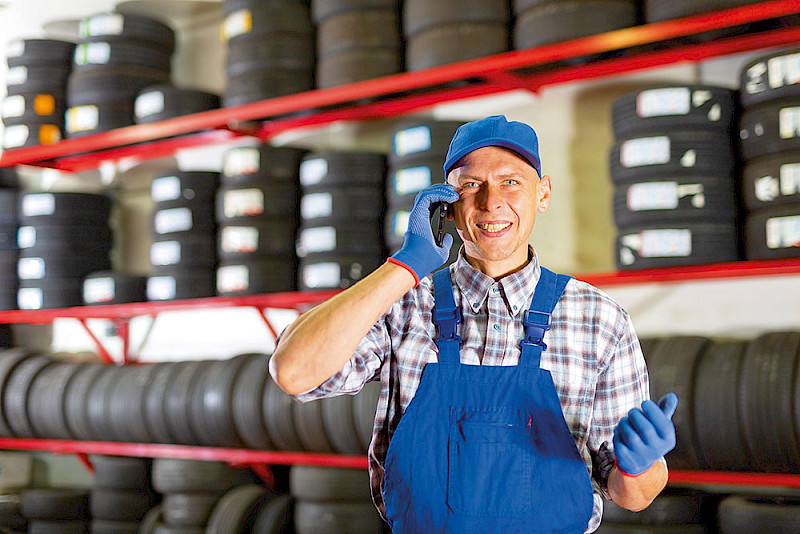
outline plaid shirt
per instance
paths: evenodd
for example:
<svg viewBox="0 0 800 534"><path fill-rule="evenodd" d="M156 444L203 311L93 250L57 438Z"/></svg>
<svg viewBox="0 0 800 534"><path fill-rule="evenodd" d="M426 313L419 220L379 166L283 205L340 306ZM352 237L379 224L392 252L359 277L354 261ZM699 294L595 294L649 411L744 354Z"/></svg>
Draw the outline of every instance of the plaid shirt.
<svg viewBox="0 0 800 534"><path fill-rule="evenodd" d="M630 409L638 406L649 397L648 377L640 346L628 314L605 293L583 282L571 279L553 312L551 329L544 338L549 347L541 355L541 367L550 371L558 393L566 421L591 474L594 491L594 508L587 532L595 531L602 517L602 494L607 496L607 480L615 461L610 446L615 425ZM342 370L315 389L297 396L297 400L306 401L342 394L356 394L367 381L380 379L382 385L369 454L369 463L373 498L381 514L385 515L382 493L384 466L388 446L404 412L415 395L425 364L437 361L438 351L433 340L436 334L431 315L434 304L432 279L429 275L395 303L371 329ZM497 281L474 269L462 256L450 266L456 303L461 305L463 319L458 331L462 337L461 360L465 365L517 365L520 354L519 341L525 336L521 314L528 308L541 271L537 256L533 252L533 260L523 269Z"/></svg>

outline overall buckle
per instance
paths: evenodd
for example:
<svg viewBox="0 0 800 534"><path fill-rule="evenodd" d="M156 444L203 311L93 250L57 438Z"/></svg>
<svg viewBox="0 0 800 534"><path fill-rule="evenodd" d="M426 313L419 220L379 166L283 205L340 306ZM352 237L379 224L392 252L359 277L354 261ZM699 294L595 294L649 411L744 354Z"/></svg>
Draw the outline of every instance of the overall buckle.
<svg viewBox="0 0 800 534"><path fill-rule="evenodd" d="M551 327L551 315L547 313L531 310L527 310L523 317L523 324L526 330L526 334L519 344L521 349L525 344L540 346L543 350L547 350L547 345L542 341L545 334Z"/></svg>
<svg viewBox="0 0 800 534"><path fill-rule="evenodd" d="M462 339L457 333L457 326L462 320L461 308L455 308L452 310L439 310L434 308L432 315L432 322L438 327L439 335L435 340L435 342L456 340L460 343Z"/></svg>

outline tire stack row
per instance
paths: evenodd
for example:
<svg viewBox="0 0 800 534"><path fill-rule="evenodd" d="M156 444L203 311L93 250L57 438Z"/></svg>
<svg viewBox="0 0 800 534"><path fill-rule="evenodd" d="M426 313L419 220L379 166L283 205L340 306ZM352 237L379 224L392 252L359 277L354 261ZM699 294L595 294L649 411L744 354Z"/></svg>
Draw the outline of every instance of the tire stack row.
<svg viewBox="0 0 800 534"><path fill-rule="evenodd" d="M237 147L225 153L221 187L217 194L216 219L219 230L218 250L221 261L217 271L217 294L229 296L275 292L293 291L296 287L297 260L294 245L298 223L298 211L300 192L298 173L303 150L263 145L252 147Z"/></svg>
<svg viewBox="0 0 800 534"><path fill-rule="evenodd" d="M28 524L27 532L43 534L84 534L89 531L90 515L89 490L77 488L45 488L27 490L21 494L20 506L21 512Z"/></svg>
<svg viewBox="0 0 800 534"><path fill-rule="evenodd" d="M74 138L134 124L134 102L139 92L147 86L170 81L171 57L175 47L175 35L170 27L154 19L135 15L115 13L101 13L82 19L80 26L80 40L75 50L72 73L69 79L67 93L66 132L68 137Z"/></svg>
<svg viewBox="0 0 800 534"><path fill-rule="evenodd" d="M679 336L661 339L643 346L649 372L652 398L656 399L671 391L677 393L680 403L673 418L678 437L675 449L666 456L671 468L793 473L800 472L800 445L797 438L797 419L794 415L799 398L793 386L800 359L800 332L766 332L751 340L714 340L701 336Z"/></svg>
<svg viewBox="0 0 800 534"><path fill-rule="evenodd" d="M226 71L227 85L223 98L223 106L230 107L313 89L314 59L314 40L309 8L302 2L294 2L287 0L271 0L264 2L256 0L226 0L223 4L224 21L222 27L222 37L227 45Z"/></svg>
<svg viewBox="0 0 800 534"><path fill-rule="evenodd" d="M95 483L90 492L89 501L91 517L91 534L138 534L144 517L157 504L159 496L154 492L151 483L150 470L151 460L143 458L93 455L90 459L95 471Z"/></svg>
<svg viewBox="0 0 800 534"><path fill-rule="evenodd" d="M614 218L617 226L616 261L619 269L632 269L731 261L739 259L736 158L731 133L735 112L733 91L714 86L676 85L640 89L623 95L614 104L612 116L614 133L617 140L611 152L610 163L611 178L616 188L614 196Z"/></svg>
<svg viewBox="0 0 800 534"><path fill-rule="evenodd" d="M62 192L49 193L24 193L20 195L18 216L20 224L18 239L20 254L18 265L19 286L18 303L20 309L60 308L83 305L83 280L90 273L108 270L112 267L109 254L112 246L112 232L109 226L109 220L112 203L110 198L101 194Z"/></svg>
<svg viewBox="0 0 800 534"><path fill-rule="evenodd" d="M146 124L181 116L219 108L220 104L220 97L216 94L200 90L178 87L167 83L165 84L157 84L146 87L139 92L134 101L134 123L139 124Z"/></svg>
<svg viewBox="0 0 800 534"><path fill-rule="evenodd" d="M316 68L316 87L325 88L389 75L402 71L403 61L401 43L399 7L399 0L380 0L367 2L366 6L361 2L341 2L334 0L312 0L311 6L312 14L317 31L316 40L317 63Z"/></svg>
<svg viewBox="0 0 800 534"><path fill-rule="evenodd" d="M219 173L208 171L183 171L175 170L156 177L151 184L151 197L154 203L150 260L153 275L147 281L147 300L155 301L196 298L213 296L215 292L216 244L216 228L214 214L215 200L219 184Z"/></svg>
<svg viewBox="0 0 800 534"><path fill-rule="evenodd" d="M644 534L668 532L678 532L682 534L704 534L708 532L715 532L715 524L716 500L709 495L698 491L667 488L646 508L639 512L632 512L617 505L612 500L604 500L602 522L596 533L601 534L616 534L622 532L634 532Z"/></svg>
<svg viewBox="0 0 800 534"><path fill-rule="evenodd" d="M66 107L66 87L71 68L71 61L75 47L74 43L49 39L26 39L13 41L6 48L7 61L9 69L6 77L7 85L7 95L3 102L1 115L5 126L2 147L8 149L55 143L61 140L64 134L64 114Z"/></svg>
<svg viewBox="0 0 800 534"><path fill-rule="evenodd" d="M384 190L386 159L383 154L369 153L319 153L306 154L300 168L300 180L302 191L300 214L301 221L296 248L297 254L300 259L298 283L301 290L347 288L382 264L385 259L385 248L381 222L384 212Z"/></svg>
<svg viewBox="0 0 800 534"><path fill-rule="evenodd" d="M5 310L17 309L17 297L18 285L17 264L19 256L19 248L17 242L18 224L18 190L14 188L0 188L0 309Z"/></svg>
<svg viewBox="0 0 800 534"><path fill-rule="evenodd" d="M747 214L744 226L746 255L748 259L768 259L800 256L800 85L791 70L800 57L800 49L792 49L760 57L745 65L740 74L741 87L740 100L742 110L739 133L743 166L743 196Z"/></svg>
<svg viewBox="0 0 800 534"><path fill-rule="evenodd" d="M384 530L384 523L373 504L370 489L369 473L365 470L306 466L296 465L290 470L290 489L292 496L296 499L295 518L295 530L297 534L338 534L344 532L352 534L381 534Z"/></svg>
<svg viewBox="0 0 800 534"><path fill-rule="evenodd" d="M447 121L406 121L397 126L392 134L386 185L387 197L387 209L384 222L387 246L390 253L394 253L402 246L408 225L408 221L417 193L429 185L445 182L442 166L446 156L450 141L457 129L462 123ZM461 240L455 231L452 221L446 221L446 231L455 238L448 263L455 260L461 245ZM434 220L434 233L437 225Z"/></svg>

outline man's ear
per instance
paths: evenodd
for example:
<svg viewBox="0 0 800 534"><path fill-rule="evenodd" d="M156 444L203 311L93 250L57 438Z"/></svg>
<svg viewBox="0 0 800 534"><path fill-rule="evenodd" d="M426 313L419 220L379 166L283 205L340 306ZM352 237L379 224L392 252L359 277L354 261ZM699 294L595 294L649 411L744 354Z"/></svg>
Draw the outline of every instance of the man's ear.
<svg viewBox="0 0 800 534"><path fill-rule="evenodd" d="M548 207L551 199L552 187L551 179L549 175L544 175L539 181L537 185L537 189L536 193L537 197L537 211L544 212Z"/></svg>

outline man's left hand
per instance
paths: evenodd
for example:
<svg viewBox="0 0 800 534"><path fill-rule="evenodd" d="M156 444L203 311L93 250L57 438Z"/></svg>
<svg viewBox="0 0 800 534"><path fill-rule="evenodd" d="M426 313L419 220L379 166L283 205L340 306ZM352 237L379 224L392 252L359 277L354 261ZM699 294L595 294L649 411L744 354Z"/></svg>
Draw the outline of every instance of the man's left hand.
<svg viewBox="0 0 800 534"><path fill-rule="evenodd" d="M650 469L654 463L674 448L676 441L675 428L671 419L677 407L678 399L674 393L669 393L660 399L657 404L651 400L645 401L640 408L633 408L627 416L621 419L614 431L613 442L617 467L624 475L633 476L641 474Z"/></svg>

